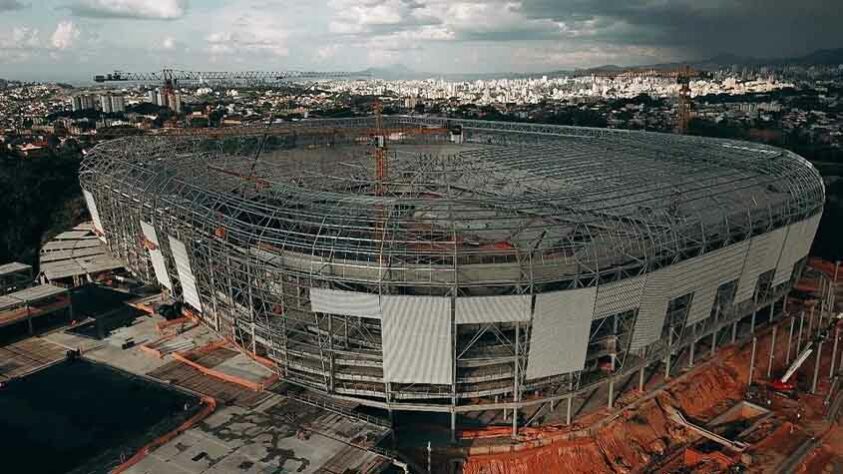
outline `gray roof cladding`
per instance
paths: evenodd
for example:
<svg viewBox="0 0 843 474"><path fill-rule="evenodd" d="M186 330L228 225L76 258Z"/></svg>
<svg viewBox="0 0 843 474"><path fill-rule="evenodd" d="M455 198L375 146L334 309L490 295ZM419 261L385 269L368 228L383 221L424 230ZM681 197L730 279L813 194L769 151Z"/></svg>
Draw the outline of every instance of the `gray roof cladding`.
<svg viewBox="0 0 843 474"><path fill-rule="evenodd" d="M253 129L244 129L243 138L214 139L184 136L131 137L99 144L84 160L82 186L96 194L104 185L134 196L155 196L158 207L178 208L183 217L212 228L225 227L230 240L252 243L259 242L300 253L336 256L348 260L376 260L379 254L393 258L434 258L450 255L530 254L533 259L559 255L590 268L607 268L633 261L683 258L783 226L821 212L825 197L821 176L806 160L788 151L755 143L644 132L499 122L394 116L384 118L388 136L388 177L379 195L371 146L362 138L372 134L374 123L371 118L302 121L273 127L268 135L282 137L268 146ZM449 137L407 132L420 127L461 127L464 143L452 143ZM313 147L312 143L324 144L325 130L339 130L358 139L332 141L329 146Z"/></svg>

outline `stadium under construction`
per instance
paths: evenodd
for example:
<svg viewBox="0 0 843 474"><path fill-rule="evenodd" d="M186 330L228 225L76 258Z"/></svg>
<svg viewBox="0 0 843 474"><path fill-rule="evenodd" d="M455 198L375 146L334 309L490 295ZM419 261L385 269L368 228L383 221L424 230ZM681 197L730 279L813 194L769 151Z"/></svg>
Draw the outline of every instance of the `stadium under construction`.
<svg viewBox="0 0 843 474"><path fill-rule="evenodd" d="M453 429L459 415L490 411L509 413L514 427L530 422L517 414L527 408L563 401L589 387L608 386L611 405L613 383L661 363L669 375L672 358L710 350L775 316L803 268L822 212L825 191L819 174L807 161L790 152L759 144L642 132L391 115L387 117L305 121L263 128L226 129L218 134L129 137L100 144L85 159L80 178L96 230L112 252L142 279L159 285L221 335L251 353L273 361L284 381L375 408L449 413Z"/></svg>

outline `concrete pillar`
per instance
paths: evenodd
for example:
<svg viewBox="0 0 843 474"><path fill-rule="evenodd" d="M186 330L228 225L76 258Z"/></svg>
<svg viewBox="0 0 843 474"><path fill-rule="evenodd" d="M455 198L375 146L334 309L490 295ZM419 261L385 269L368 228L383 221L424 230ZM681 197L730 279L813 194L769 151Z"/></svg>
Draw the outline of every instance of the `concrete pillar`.
<svg viewBox="0 0 843 474"><path fill-rule="evenodd" d="M570 427L572 420L572 409L573 397L573 393L569 393L567 400L566 421L566 425Z"/></svg>
<svg viewBox="0 0 843 474"><path fill-rule="evenodd" d="M750 366L748 378L748 385L751 385L754 376L755 356L756 354L757 338L753 336L752 343Z"/></svg>
<svg viewBox="0 0 843 474"><path fill-rule="evenodd" d="M804 325L804 309L800 314L800 320L799 331L797 339L797 349L796 351L797 357L800 352L801 354L802 342L802 337Z"/></svg>
<svg viewBox="0 0 843 474"><path fill-rule="evenodd" d="M639 391L643 393L644 389L645 379L645 371L646 365L639 370L639 376L638 387Z"/></svg>
<svg viewBox="0 0 843 474"><path fill-rule="evenodd" d="M695 351L696 341L692 341L690 345L689 352L689 357L688 368L693 367L694 363L694 357Z"/></svg>
<svg viewBox="0 0 843 474"><path fill-rule="evenodd" d="M664 377L665 381L666 381L670 379L671 367L671 353L669 349L665 359L665 375Z"/></svg>
<svg viewBox="0 0 843 474"><path fill-rule="evenodd" d="M810 338L814 325L814 307L812 307L810 312L808 330L808 338Z"/></svg>
<svg viewBox="0 0 843 474"><path fill-rule="evenodd" d="M756 323L756 313L755 309L752 313L751 318L751 322L750 333L754 335Z"/></svg>
<svg viewBox="0 0 843 474"><path fill-rule="evenodd" d="M823 341L820 341L817 346L815 367L813 377L811 388L811 392L812 394L816 393L817 386L821 359L822 353L822 349Z"/></svg>
<svg viewBox="0 0 843 474"><path fill-rule="evenodd" d="M772 321L773 323L775 312L774 314L775 302L772 302L770 306L769 320L772 325Z"/></svg>
<svg viewBox="0 0 843 474"><path fill-rule="evenodd" d="M772 331L772 335L769 353L767 372L766 376L769 378L771 377L772 369L774 358L777 330L778 326L774 324Z"/></svg>
<svg viewBox="0 0 843 474"><path fill-rule="evenodd" d="M609 391L608 396L608 408L611 409L613 408L614 396L614 378L610 378L609 381L608 387Z"/></svg>
<svg viewBox="0 0 843 474"><path fill-rule="evenodd" d="M456 436L456 412L452 410L451 415L451 424L450 422L451 428L450 427L451 432L451 442L454 443L457 441Z"/></svg>
<svg viewBox="0 0 843 474"><path fill-rule="evenodd" d="M791 316L790 321L790 325L788 337L788 343L786 353L786 365L789 365L791 360L792 341L795 323L795 318Z"/></svg>
<svg viewBox="0 0 843 474"><path fill-rule="evenodd" d="M829 379L833 378L835 370L835 365L837 356L839 337L840 339L840 329L838 326L835 331L833 346L831 360L830 364Z"/></svg>
<svg viewBox="0 0 843 474"><path fill-rule="evenodd" d="M735 343L737 338L737 322L738 321L734 322L732 326L731 339L731 343Z"/></svg>
<svg viewBox="0 0 843 474"><path fill-rule="evenodd" d="M717 340L717 336L719 331L716 328L715 330L712 334L712 338L710 350L710 357L714 357L715 353Z"/></svg>

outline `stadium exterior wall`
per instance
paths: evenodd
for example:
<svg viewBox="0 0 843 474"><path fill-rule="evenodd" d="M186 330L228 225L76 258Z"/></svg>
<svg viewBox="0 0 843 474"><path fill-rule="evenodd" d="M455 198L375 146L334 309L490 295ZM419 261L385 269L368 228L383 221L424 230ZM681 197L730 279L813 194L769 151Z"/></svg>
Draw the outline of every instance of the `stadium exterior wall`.
<svg viewBox="0 0 843 474"><path fill-rule="evenodd" d="M491 408L516 410L525 406L524 393L532 393L530 403L553 401L662 361L707 336L719 337L721 331L748 317L756 318L766 306L771 320L802 269L821 216L822 200L814 197L784 220L768 222L763 230L749 228L743 237L730 237L716 247L660 259L610 279L600 276L557 282L571 264L567 258L547 258L539 262L511 259L496 263L404 264L399 268L385 268L382 261L364 262L280 248L247 234L221 216L219 226L203 227L210 209L188 205L191 186L176 192L167 184L132 184L132 176L117 176L105 167L112 165L102 151L89 160L82 178L86 199L111 250L148 283L160 283L177 298L182 298L209 326L244 348L276 361L280 374L288 381L327 394L386 409L451 412L453 426L457 413ZM459 124L476 140L498 133L547 139L572 134L601 136L604 131L542 126L537 130L513 125L464 121ZM401 289L415 283L421 290L414 296L383 290L385 271L399 276ZM509 294L467 295L459 290L461 285L477 288L507 288ZM443 122L423 119L429 125Z"/></svg>

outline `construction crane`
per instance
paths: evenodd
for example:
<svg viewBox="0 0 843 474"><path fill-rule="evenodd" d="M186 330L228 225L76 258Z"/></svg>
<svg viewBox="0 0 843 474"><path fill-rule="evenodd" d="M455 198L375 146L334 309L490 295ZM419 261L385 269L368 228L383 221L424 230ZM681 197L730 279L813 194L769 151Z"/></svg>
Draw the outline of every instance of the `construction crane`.
<svg viewBox="0 0 843 474"><path fill-rule="evenodd" d="M632 69L621 71L602 70L594 71L590 71L590 75L598 77L604 77L613 79L625 77L655 77L675 79L679 87L677 99L677 121L676 132L680 134L687 134L688 132L692 114L693 102L691 95L690 83L692 79L697 78L707 77L708 73L693 68L687 65L683 65L676 68L670 69Z"/></svg>

